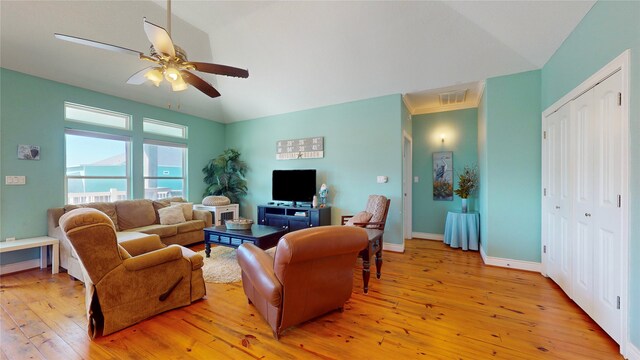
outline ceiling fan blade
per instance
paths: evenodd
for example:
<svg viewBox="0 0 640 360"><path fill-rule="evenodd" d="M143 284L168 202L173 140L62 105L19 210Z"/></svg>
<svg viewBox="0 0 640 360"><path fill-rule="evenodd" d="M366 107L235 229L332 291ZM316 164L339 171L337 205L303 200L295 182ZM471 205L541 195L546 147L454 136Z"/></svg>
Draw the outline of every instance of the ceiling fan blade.
<svg viewBox="0 0 640 360"><path fill-rule="evenodd" d="M248 78L249 75L248 70L233 67L224 65L215 64L200 62L188 62L193 65L197 71L221 75L244 78Z"/></svg>
<svg viewBox="0 0 640 360"><path fill-rule="evenodd" d="M144 17L144 30L149 40L152 44L156 51L175 58L175 51L173 43L167 31L163 28L148 21Z"/></svg>
<svg viewBox="0 0 640 360"><path fill-rule="evenodd" d="M128 79L126 83L129 84L136 85L140 85L144 83L149 80L145 77L146 73L152 69L154 68L152 67L148 67L139 71L134 74Z"/></svg>
<svg viewBox="0 0 640 360"><path fill-rule="evenodd" d="M119 52L132 55L135 55L139 57L144 54L141 52L122 47L95 41L73 36L55 33L54 32L54 36L58 39L67 41L83 45L95 47L100 49Z"/></svg>
<svg viewBox="0 0 640 360"><path fill-rule="evenodd" d="M210 84L194 74L190 72L185 70L180 71L182 77L185 81L199 90L205 94L212 98L219 97L221 94Z"/></svg>

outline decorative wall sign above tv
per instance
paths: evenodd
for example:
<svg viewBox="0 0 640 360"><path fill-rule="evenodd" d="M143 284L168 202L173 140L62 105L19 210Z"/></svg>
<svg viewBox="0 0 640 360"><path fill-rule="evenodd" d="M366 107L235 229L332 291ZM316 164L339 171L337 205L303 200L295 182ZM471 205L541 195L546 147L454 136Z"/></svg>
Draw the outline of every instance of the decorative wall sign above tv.
<svg viewBox="0 0 640 360"><path fill-rule="evenodd" d="M324 158L324 137L314 137L312 138L294 139L277 141L276 148L276 159L279 160L304 159L317 158Z"/></svg>

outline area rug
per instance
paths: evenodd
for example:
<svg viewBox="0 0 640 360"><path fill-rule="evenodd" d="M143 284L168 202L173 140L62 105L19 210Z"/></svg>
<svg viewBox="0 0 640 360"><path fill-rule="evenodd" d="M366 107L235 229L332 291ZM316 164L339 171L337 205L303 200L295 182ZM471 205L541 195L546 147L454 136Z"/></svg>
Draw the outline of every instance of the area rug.
<svg viewBox="0 0 640 360"><path fill-rule="evenodd" d="M198 252L204 259L203 273L205 282L214 283L232 283L241 281L241 270L236 257L237 249L223 246L216 246L211 248L210 258L207 258L204 250ZM266 251L272 256L275 249L275 247Z"/></svg>

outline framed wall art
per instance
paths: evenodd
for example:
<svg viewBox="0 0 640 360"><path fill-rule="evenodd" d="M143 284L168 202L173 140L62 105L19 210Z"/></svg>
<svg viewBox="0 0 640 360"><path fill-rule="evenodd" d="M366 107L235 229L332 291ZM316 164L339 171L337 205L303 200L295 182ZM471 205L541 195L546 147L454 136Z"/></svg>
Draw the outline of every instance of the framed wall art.
<svg viewBox="0 0 640 360"><path fill-rule="evenodd" d="M453 201L453 152L449 151L443 152L433 152L433 199L439 201Z"/></svg>
<svg viewBox="0 0 640 360"><path fill-rule="evenodd" d="M20 144L19 146L18 144L17 155L19 160L39 160L40 158L40 147L35 145L30 145Z"/></svg>

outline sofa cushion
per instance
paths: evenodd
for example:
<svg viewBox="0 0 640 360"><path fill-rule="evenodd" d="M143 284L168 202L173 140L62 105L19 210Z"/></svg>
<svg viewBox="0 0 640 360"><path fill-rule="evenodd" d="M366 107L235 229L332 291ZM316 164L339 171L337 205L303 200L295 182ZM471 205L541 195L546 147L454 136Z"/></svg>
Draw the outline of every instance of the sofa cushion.
<svg viewBox="0 0 640 360"><path fill-rule="evenodd" d="M81 204L73 205L64 205L64 212L66 213L72 210L80 208L92 208L100 211L104 213L112 220L117 232L119 230L118 217L117 209L116 208L115 203L109 202L94 202L92 203Z"/></svg>
<svg viewBox="0 0 640 360"><path fill-rule="evenodd" d="M177 225L166 225L154 224L137 228L133 229L137 232L141 232L147 234L155 234L161 237L161 238L173 236L177 234Z"/></svg>
<svg viewBox="0 0 640 360"><path fill-rule="evenodd" d="M188 221L193 220L193 203L189 202L171 202L170 205L173 206L179 206L182 208L185 220Z"/></svg>
<svg viewBox="0 0 640 360"><path fill-rule="evenodd" d="M126 230L151 225L155 223L156 219L154 208L151 200L143 199L136 200L124 200L115 202L115 206L118 214L118 224L120 230Z"/></svg>
<svg viewBox="0 0 640 360"><path fill-rule="evenodd" d="M191 220L178 224L176 224L177 229L177 233L185 233L193 231L203 230L205 225L204 221L200 220Z"/></svg>
<svg viewBox="0 0 640 360"><path fill-rule="evenodd" d="M185 200L180 197L174 197L170 198L158 200L153 200L153 205L156 217L156 221L155 222L156 224L160 224L160 220L158 212L159 209L164 208L170 206L172 202L184 202Z"/></svg>
<svg viewBox="0 0 640 360"><path fill-rule="evenodd" d="M183 212L182 207L178 205L179 206L171 206L160 209L158 211L160 219L160 224L165 225L172 225L182 223L186 221Z"/></svg>

